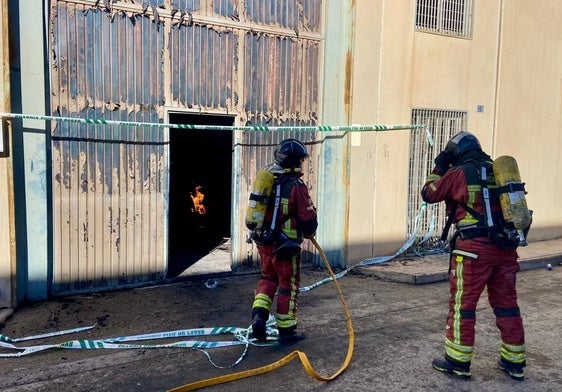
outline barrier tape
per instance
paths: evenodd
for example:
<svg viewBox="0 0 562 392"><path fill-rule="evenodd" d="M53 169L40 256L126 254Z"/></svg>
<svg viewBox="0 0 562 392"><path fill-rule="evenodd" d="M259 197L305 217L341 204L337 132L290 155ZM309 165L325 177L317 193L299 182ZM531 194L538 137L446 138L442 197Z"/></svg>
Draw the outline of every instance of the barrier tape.
<svg viewBox="0 0 562 392"><path fill-rule="evenodd" d="M19 347L9 343L19 341L35 339L81 331L95 327L91 326L41 335L32 336L25 338L14 339L0 334L0 348L20 351L16 353L0 353L0 358L19 357L46 350L59 348L66 349L137 349L160 348L191 348L203 352L214 366L221 368L232 367L239 363L246 355L248 348L251 343L247 338L247 329L236 327L226 327L206 328L188 329L129 336L117 337L95 340L88 340L84 339L72 340L57 344L42 345L23 347ZM228 347L242 345L246 346L241 356L232 364L228 366L219 366L214 363L205 349ZM122 344L125 342L183 337L217 335L223 334L232 334L238 339L234 341L221 341L217 342L199 341L182 341L165 344Z"/></svg>
<svg viewBox="0 0 562 392"><path fill-rule="evenodd" d="M91 326L83 327L66 330L52 332L44 334L36 335L20 338L11 338L7 336L0 334L0 342L17 342L37 339L73 333L91 329L97 325L93 325Z"/></svg>
<svg viewBox="0 0 562 392"><path fill-rule="evenodd" d="M355 336L352 323L351 316L341 289L333 273L329 263L323 251L314 238L310 239L318 251L327 269L331 276L337 290L346 315L346 322L349 334L348 348L344 362L340 368L330 376L322 376L315 371L305 353L297 350L292 352L288 355L273 363L257 368L231 374L195 382L171 389L167 392L184 392L233 381L269 372L283 366L296 358L300 360L307 373L316 380L325 382L333 380L339 376L348 366L352 357L354 348Z"/></svg>
<svg viewBox="0 0 562 392"><path fill-rule="evenodd" d="M249 345L264 346L278 344L276 340L278 333L275 327L275 319L270 315L267 325L268 343L254 343L248 338L251 328L227 327L189 329L110 338L98 340L73 340L57 344L20 347L10 344L16 342L55 336L92 329L96 325L14 339L0 334L0 347L20 351L17 353L0 353L0 357L19 357L54 348L71 349L137 349L160 348L190 348L203 352L212 365L218 368L231 368L240 363L246 357ZM300 290L307 291L333 280L346 314L346 321L349 334L348 348L344 363L332 376L321 376L313 368L305 353L297 350L275 362L265 366L245 371L192 383L172 389L170 392L190 391L208 386L229 382L265 373L276 369L288 363L294 359L299 358L307 373L316 380L323 381L330 381L338 377L349 366L353 353L355 338L351 317L341 289L336 280L357 266L375 264L390 260L403 252L411 246L418 230L419 222L426 208L426 203L422 203L420 210L416 218L413 233L401 248L393 255L374 258L365 260L335 275L332 270L324 252L314 238L310 239L318 251L331 277ZM166 344L122 344L124 342L181 337L225 334L232 333L238 339L234 341L209 342L203 341L183 341ZM237 345L245 345L244 351L235 362L228 366L220 366L213 362L211 357L205 349L227 347Z"/></svg>
<svg viewBox="0 0 562 392"><path fill-rule="evenodd" d="M424 125L364 125L342 126L325 126L321 125L317 126L226 126L204 125L182 124L157 123L129 121L81 118L15 113L0 113L0 117L10 118L29 119L90 124L103 125L113 125L160 128L174 128L194 130L210 130L214 131L227 130L250 131L292 131L325 132L338 131L345 132L380 131L401 130L423 128L428 128Z"/></svg>
<svg viewBox="0 0 562 392"><path fill-rule="evenodd" d="M255 344L250 341L248 337L251 328L227 327L189 329L109 338L97 340L72 340L57 344L18 347L10 343L21 341L43 338L92 329L96 325L14 339L4 335L0 335L0 348L15 350L19 353L0 353L0 357L19 357L54 348L71 349L136 349L159 348L191 348L203 352L214 366L220 368L226 368L226 366L218 366L212 361L210 355L203 349L241 345L245 345L244 351L240 357L228 367L236 366L246 355L249 345L265 346L277 344L276 339L278 332L274 327L276 321L271 315L267 323L267 331L272 343ZM318 250L327 269L332 277L345 311L347 327L349 332L348 350L343 365L333 374L327 377L319 375L313 368L305 353L299 351L295 351L278 361L269 365L255 369L212 379L197 382L173 389L172 391L188 391L203 387L227 382L268 372L282 366L296 358L300 359L307 373L319 381L331 381L340 375L348 366L352 358L355 339L350 313L341 290L331 269L328 261L323 251L314 238L310 239ZM203 341L183 341L166 344L122 344L125 342L180 337L227 334L232 333L237 339L236 341L209 342Z"/></svg>
<svg viewBox="0 0 562 392"><path fill-rule="evenodd" d="M422 202L418 215L416 217L414 227L412 233L405 243L392 255L376 257L374 258L366 259L356 264L351 266L332 276L319 281L311 285L300 288L300 292L307 292L321 285L342 277L354 269L361 266L367 266L377 264L391 260L404 252L416 241L419 223L427 207L427 202Z"/></svg>
<svg viewBox="0 0 562 392"><path fill-rule="evenodd" d="M204 352L214 366L218 366L212 362L210 356L202 349L242 345L246 346L242 355L230 367L234 366L244 358L251 343L248 338L248 328L227 327L185 330L94 340L72 340L58 344L18 347L8 343L80 331L93 328L93 326L23 338L13 339L0 334L0 347L21 351L17 353L0 353L0 357L18 357L53 348L76 349L134 349L183 347L192 348ZM414 232L402 247L393 255L367 259L335 275L323 251L314 238L310 239L318 251L331 277L299 290L304 292L330 281L334 282L344 309L349 336L347 353L344 362L340 368L330 376L321 376L313 368L305 353L297 350L271 364L258 368L192 383L170 390L170 392L183 392L232 381L265 373L285 365L294 359L299 358L308 374L319 381L330 381L336 378L349 366L353 353L355 338L351 317L342 292L336 280L356 267L375 264L390 260L408 249L414 241L419 219L425 208L424 202L416 219ZM400 130L425 128L428 141L433 146L433 140L428 128L423 125L392 125L314 126L224 126L156 123L68 117L10 113L0 113L0 117L56 121L102 125L112 125L199 130L280 131L304 131L323 132L338 131L343 132ZM224 333L232 333L237 337L237 341L210 342L200 341L183 341L166 344L123 344L122 342L176 337L181 336L197 336Z"/></svg>

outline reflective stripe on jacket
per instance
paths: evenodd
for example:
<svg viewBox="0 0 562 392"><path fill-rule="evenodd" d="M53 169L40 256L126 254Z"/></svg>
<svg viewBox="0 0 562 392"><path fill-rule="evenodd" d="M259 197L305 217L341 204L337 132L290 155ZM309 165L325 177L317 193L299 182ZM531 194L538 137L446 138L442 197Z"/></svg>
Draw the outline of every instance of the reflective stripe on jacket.
<svg viewBox="0 0 562 392"><path fill-rule="evenodd" d="M439 176L433 173L429 176L426 183L422 189L421 193L423 200L429 203L434 203L445 201L448 215L456 204L464 204L471 208L479 214L485 216L485 210L480 175L482 164L485 164L487 169L487 185L490 190L496 187L491 162L487 161L481 161L479 162L469 162L462 165L449 169L443 176ZM473 216L463 208L455 208L455 216L453 220L457 228L477 225L479 222L478 218ZM501 207L497 198L490 198L491 210L494 215L501 213Z"/></svg>
<svg viewBox="0 0 562 392"><path fill-rule="evenodd" d="M303 174L298 173L284 174L277 178L274 188L274 190L279 182L281 185L281 197L276 222L276 227L280 227L288 237L301 243L304 236L309 236L314 234L318 225L316 209L309 194L307 186L299 177ZM275 207L275 191L274 196L271 198L270 205L267 210L264 225L269 225L273 218L273 214Z"/></svg>

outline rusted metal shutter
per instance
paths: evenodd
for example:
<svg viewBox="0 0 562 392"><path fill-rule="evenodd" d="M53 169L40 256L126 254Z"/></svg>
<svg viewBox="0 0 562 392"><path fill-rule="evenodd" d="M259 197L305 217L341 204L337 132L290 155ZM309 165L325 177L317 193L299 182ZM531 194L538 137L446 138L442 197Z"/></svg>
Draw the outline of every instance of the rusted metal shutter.
<svg viewBox="0 0 562 392"><path fill-rule="evenodd" d="M52 114L73 117L159 123L167 123L167 110L234 114L238 125L316 125L319 111L319 59L322 41L320 22L323 9L322 1L205 0L113 1L62 0L51 2L50 26ZM62 123L52 124L53 231L54 293L101 290L161 281L166 278L169 133L166 128ZM243 218L252 181L258 168L271 162L274 145L285 137L297 137L308 144L312 156L305 177L315 198L316 132L283 132L235 131L233 140L232 249L234 270L257 269L255 249L245 242L246 231Z"/></svg>
<svg viewBox="0 0 562 392"><path fill-rule="evenodd" d="M75 292L108 289L161 280L165 275L165 206L166 192L165 179L167 136L162 130L141 127L109 126L61 122L52 125L52 140L54 293ZM60 1L52 8L53 32L53 54L52 103L55 114L71 117L125 121L159 122L158 107L163 101L162 64L163 31L148 18L137 18L134 23L128 18L117 15L113 18L106 12Z"/></svg>

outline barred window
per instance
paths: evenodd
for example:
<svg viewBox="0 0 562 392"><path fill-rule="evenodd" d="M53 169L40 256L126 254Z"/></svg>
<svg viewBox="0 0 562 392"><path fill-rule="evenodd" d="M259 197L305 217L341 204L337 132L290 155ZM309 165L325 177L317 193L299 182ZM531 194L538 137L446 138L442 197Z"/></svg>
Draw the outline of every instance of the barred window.
<svg viewBox="0 0 562 392"><path fill-rule="evenodd" d="M467 38L471 38L472 34L472 22L473 0L417 0L415 28L420 31L433 32L448 35Z"/></svg>
<svg viewBox="0 0 562 392"><path fill-rule="evenodd" d="M461 111L426 109L412 109L412 124L425 125L426 129L418 129L410 133L409 161L408 208L407 237L415 234L417 239L412 248L416 253L429 253L443 250L444 245L439 241L446 221L445 203L440 203L427 205L424 213L416 226L416 219L420 211L423 201L421 197L421 190L429 173L433 167L433 161L436 155L445 148L447 142L456 133L467 130L467 112ZM433 147L428 139L428 132L433 142Z"/></svg>

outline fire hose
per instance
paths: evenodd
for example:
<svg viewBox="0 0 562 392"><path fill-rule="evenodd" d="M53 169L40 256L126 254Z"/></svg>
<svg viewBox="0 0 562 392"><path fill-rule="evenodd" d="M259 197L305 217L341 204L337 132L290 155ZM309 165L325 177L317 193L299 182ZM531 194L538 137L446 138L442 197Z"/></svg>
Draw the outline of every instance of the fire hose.
<svg viewBox="0 0 562 392"><path fill-rule="evenodd" d="M199 381L191 383L171 389L167 392L184 392L238 380L266 373L281 367L297 358L300 360L307 373L313 378L319 381L331 381L338 377L348 366L351 361L353 353L355 338L351 317L342 291L332 270L323 250L313 237L311 241L319 253L332 279L337 290L346 315L346 320L349 336L347 353L344 362L336 372L329 376L323 376L318 374L314 369L305 353L298 350L294 351L277 361L264 366L244 371Z"/></svg>

